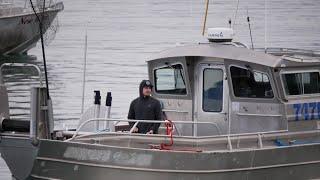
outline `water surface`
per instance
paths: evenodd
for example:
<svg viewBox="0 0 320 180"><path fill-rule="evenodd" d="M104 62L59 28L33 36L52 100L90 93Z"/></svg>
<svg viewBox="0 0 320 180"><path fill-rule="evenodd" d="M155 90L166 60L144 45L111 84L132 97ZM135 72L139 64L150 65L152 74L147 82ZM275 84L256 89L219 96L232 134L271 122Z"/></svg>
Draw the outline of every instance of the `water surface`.
<svg viewBox="0 0 320 180"><path fill-rule="evenodd" d="M58 17L60 28L55 38L46 49L50 91L53 101L55 122L57 127L75 127L81 111L82 87L82 79L85 35L87 34L88 40L87 67L85 97L85 107L88 108L93 103L93 90L101 90L104 101L107 90L113 92L113 100L112 117L121 118L126 116L130 101L138 95L138 85L141 80L147 78L146 60L154 53L181 44L195 43L206 41L201 35L203 15L205 6L204 1L194 0L181 0L177 1L169 0L107 0L64 0L65 9ZM254 43L254 47L286 47L319 50L320 34L320 2L316 0L272 0L266 1L246 0L240 0L239 6L234 27L236 34L236 40L250 45L248 25L246 21L247 11L250 16ZM16 69L12 70L8 69L7 82L9 86L11 113L16 118L29 119L29 82L36 83L35 72L30 72L31 76L22 76L22 70ZM234 21L237 4L237 0L214 0L210 5L207 27L227 27L229 18ZM42 64L40 44L30 51L28 55L34 55L38 59L23 57L19 57L19 61L27 61L38 65ZM10 174L4 162L0 160L0 179L10 179ZM13 61L6 58L1 61ZM11 75L17 71L19 75Z"/></svg>

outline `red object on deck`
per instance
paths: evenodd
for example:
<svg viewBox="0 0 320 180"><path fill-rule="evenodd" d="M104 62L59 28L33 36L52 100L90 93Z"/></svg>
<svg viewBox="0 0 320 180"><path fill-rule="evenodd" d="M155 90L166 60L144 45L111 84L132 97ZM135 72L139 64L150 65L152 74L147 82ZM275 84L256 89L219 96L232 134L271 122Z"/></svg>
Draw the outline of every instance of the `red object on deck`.
<svg viewBox="0 0 320 180"><path fill-rule="evenodd" d="M174 141L173 140L173 133L174 123L170 120L166 120L169 122L165 122L166 130L166 135L170 136L170 143L162 143L159 145L151 145L151 149L167 150L172 151L172 150L176 151L180 151L195 152L202 152L202 150L201 149L185 148L173 148Z"/></svg>

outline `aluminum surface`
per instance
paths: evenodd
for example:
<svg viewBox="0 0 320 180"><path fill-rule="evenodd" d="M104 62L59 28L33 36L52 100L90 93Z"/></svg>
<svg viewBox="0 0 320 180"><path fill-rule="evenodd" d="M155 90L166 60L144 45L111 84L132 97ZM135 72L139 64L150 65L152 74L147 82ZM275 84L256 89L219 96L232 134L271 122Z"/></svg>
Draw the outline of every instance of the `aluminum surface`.
<svg viewBox="0 0 320 180"><path fill-rule="evenodd" d="M19 54L27 52L31 48L35 46L37 42L40 38L39 31L39 24L37 19L33 12L28 12L26 13L22 12L12 15L12 14L0 16L0 54ZM51 23L54 19L59 11L63 10L63 3L58 3L50 8L46 9L44 13L40 13L38 12L39 16L44 16L44 32L49 28Z"/></svg>

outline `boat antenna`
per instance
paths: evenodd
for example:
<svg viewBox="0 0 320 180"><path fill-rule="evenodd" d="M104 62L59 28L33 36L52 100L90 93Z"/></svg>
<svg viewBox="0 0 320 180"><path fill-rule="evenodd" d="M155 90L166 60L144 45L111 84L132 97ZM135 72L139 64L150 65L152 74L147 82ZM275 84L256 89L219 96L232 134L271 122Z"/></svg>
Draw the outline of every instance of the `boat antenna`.
<svg viewBox="0 0 320 180"><path fill-rule="evenodd" d="M240 0L237 0L237 4L234 18L232 28L234 28L236 21L239 7Z"/></svg>
<svg viewBox="0 0 320 180"><path fill-rule="evenodd" d="M35 15L39 23L39 28L41 43L42 52L44 67L45 77L46 87L47 95L47 99L50 100L49 89L48 80L47 71L46 60L44 44L43 31L43 22L44 18L45 4L45 0L43 0L42 15L40 20L40 18L35 9L33 4L32 0L30 0L30 4Z"/></svg>
<svg viewBox="0 0 320 180"><path fill-rule="evenodd" d="M81 114L83 114L84 110L84 101L85 89L86 73L87 57L87 31L86 29L85 38L84 57L83 72L83 78L82 93L82 99Z"/></svg>
<svg viewBox="0 0 320 180"><path fill-rule="evenodd" d="M265 20L264 18L265 24L264 41L265 51L267 51L267 4L266 0L264 2L265 10L264 8L265 13L264 11Z"/></svg>
<svg viewBox="0 0 320 180"><path fill-rule="evenodd" d="M251 41L252 49L254 49L253 41L252 34L251 26L250 19L248 11L248 7L247 10L247 20L250 34L250 37Z"/></svg>
<svg viewBox="0 0 320 180"><path fill-rule="evenodd" d="M206 0L206 5L204 19L202 32L202 36L204 36L205 32L207 17L208 14L209 0Z"/></svg>
<svg viewBox="0 0 320 180"><path fill-rule="evenodd" d="M232 28L232 22L231 17L228 22L230 28Z"/></svg>

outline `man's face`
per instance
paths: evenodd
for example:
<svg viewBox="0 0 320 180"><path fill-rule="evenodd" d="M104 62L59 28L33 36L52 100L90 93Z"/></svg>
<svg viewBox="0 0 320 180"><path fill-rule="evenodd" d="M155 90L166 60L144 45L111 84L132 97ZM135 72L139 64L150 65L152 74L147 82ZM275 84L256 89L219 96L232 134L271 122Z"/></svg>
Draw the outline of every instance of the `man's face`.
<svg viewBox="0 0 320 180"><path fill-rule="evenodd" d="M143 95L146 96L150 96L152 91L151 87L145 86L147 87L143 87Z"/></svg>

